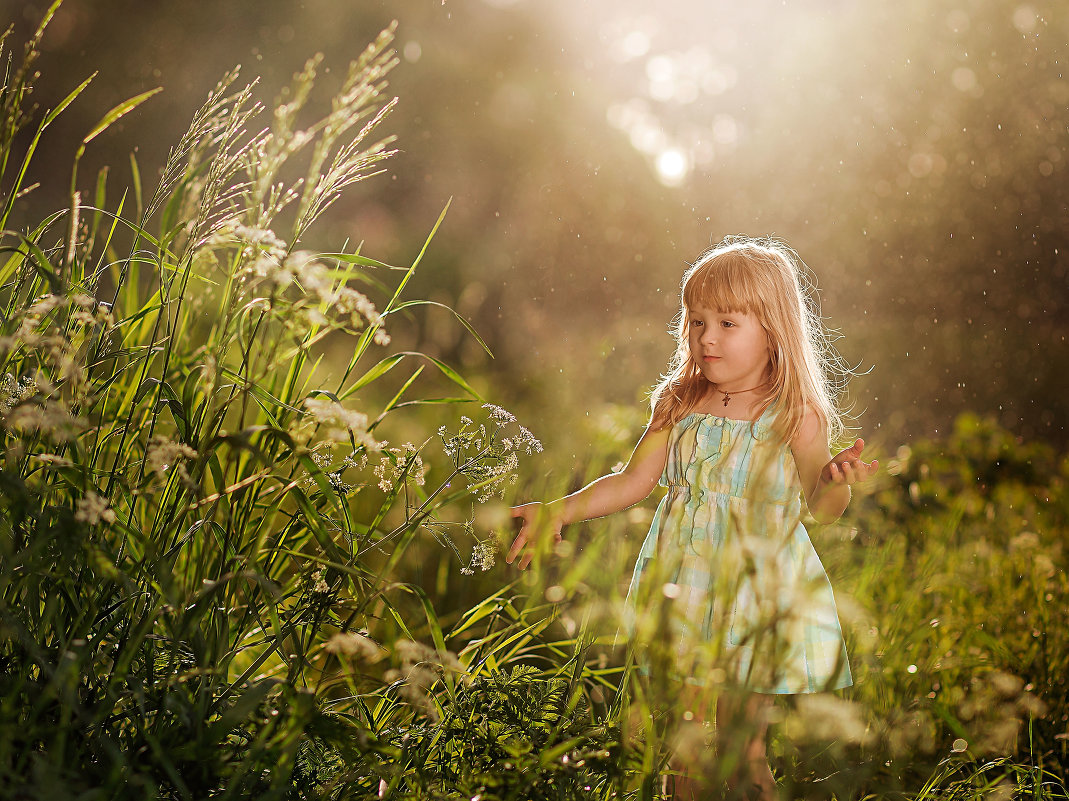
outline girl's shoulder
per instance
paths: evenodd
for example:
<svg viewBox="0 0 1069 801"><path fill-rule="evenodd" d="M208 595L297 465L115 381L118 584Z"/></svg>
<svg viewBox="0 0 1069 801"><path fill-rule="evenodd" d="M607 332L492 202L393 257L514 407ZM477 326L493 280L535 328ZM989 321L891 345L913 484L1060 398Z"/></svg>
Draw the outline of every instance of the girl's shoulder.
<svg viewBox="0 0 1069 801"><path fill-rule="evenodd" d="M818 410L811 406L807 405L800 411L796 429L790 437L789 443L792 448L798 446L805 446L820 442L827 444L827 424Z"/></svg>

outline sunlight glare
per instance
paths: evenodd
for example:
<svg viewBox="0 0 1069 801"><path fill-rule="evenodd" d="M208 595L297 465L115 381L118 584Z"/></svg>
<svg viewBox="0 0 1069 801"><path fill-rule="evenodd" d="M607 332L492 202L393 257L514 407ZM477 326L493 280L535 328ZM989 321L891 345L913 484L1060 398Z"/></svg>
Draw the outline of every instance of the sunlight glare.
<svg viewBox="0 0 1069 801"><path fill-rule="evenodd" d="M657 157L655 163L658 176L663 183L668 186L680 186L686 177L689 167L686 157L683 152L675 148L669 148L661 152Z"/></svg>

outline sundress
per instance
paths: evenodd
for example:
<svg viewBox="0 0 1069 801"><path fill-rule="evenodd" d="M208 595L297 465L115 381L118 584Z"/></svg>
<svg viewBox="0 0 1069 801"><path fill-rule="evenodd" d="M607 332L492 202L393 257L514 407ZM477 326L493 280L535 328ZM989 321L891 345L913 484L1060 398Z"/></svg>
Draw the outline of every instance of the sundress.
<svg viewBox="0 0 1069 801"><path fill-rule="evenodd" d="M853 682L830 582L802 522L802 488L790 447L772 431L773 406L756 421L737 420L709 414L689 414L671 429L666 465L660 483L667 488L639 553L628 593L629 608L638 616L644 610L662 616L669 607L668 625L653 626L670 641L674 671L687 681L704 684L709 675L756 692L776 694L808 693L844 688ZM702 653L713 661L702 662L693 655Z"/></svg>

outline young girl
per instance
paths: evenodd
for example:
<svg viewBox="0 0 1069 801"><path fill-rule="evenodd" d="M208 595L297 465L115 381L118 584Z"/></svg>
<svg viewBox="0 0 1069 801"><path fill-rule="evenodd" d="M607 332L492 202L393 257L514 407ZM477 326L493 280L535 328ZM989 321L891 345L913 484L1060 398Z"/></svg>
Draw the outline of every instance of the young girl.
<svg viewBox="0 0 1069 801"><path fill-rule="evenodd" d="M803 496L813 518L822 523L834 521L846 510L853 483L872 476L879 465L861 461L862 439L832 458L829 445L845 433L833 375L845 373L827 338L794 253L776 241L734 237L706 251L684 275L676 349L668 371L652 393L652 417L626 467L550 504L527 503L511 511L524 522L505 560L525 568L534 554L528 546L547 532L559 542L564 524L612 514L643 500L659 483L667 488L638 557L627 598L641 608L660 591L673 600L680 622L671 634L680 644L673 671L689 685L705 684L706 674L687 654L685 643L711 645L733 672L726 679L746 692L743 702L717 699L717 728L727 728L729 715L756 722L743 753L747 764L733 773L745 775L762 797L775 798L775 785L765 754L766 715L774 694L808 693L850 686L852 681L830 584L801 521ZM675 798L691 799L711 792L697 777L680 776L675 783Z"/></svg>

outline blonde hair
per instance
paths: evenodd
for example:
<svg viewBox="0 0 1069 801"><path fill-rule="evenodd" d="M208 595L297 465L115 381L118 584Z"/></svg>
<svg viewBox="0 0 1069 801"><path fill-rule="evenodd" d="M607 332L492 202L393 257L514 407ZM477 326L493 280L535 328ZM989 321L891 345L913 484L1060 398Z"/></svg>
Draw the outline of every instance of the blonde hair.
<svg viewBox="0 0 1069 801"><path fill-rule="evenodd" d="M699 306L724 312L740 312L754 315L768 336L771 373L769 382L760 394L757 402L762 412L778 401L773 429L788 443L797 435L807 410L815 412L826 429L830 443L840 440L847 431L847 415L838 405L847 379L853 373L835 349L818 311L814 284L805 271L805 265L789 247L775 239L732 236L704 252L683 276L680 311L675 327L677 346L667 371L651 394L651 428L669 428L695 409L708 392L709 382L703 377L691 354L688 340L689 310Z"/></svg>

